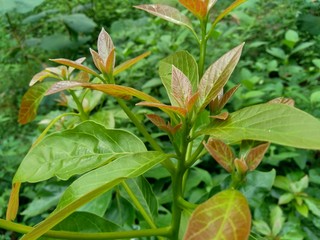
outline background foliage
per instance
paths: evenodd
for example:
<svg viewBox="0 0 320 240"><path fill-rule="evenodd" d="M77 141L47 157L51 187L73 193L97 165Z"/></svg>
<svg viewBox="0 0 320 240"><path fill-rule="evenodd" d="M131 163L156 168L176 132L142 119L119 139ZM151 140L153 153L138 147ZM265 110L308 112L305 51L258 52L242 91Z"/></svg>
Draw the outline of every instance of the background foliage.
<svg viewBox="0 0 320 240"><path fill-rule="evenodd" d="M152 18L131 7L142 2L135 0L120 1L86 0L60 1L42 0L24 1L18 0L10 1L0 0L0 6L6 6L0 9L0 137L0 189L4 189L0 194L0 218L4 215L13 173L38 133L35 127L41 129L57 112L66 109L55 101L58 96L48 97L40 107L40 116L31 124L22 127L17 124L17 115L21 98L34 74L50 64L48 58L62 57L73 59L83 56L90 58L88 48L95 45L96 38L102 26L110 33L117 48L117 59L121 62L131 56L135 56L149 49L152 55L129 70L119 75L120 80L124 85L133 86L155 96L160 99L168 100L158 75L158 61L174 51L186 49L192 50L196 44L185 29L179 28L172 31L173 25L156 18ZM226 21L220 23L208 45L208 58L211 62L227 50L245 41L246 45L238 66L226 88L241 83L240 88L229 105L230 110L236 110L248 105L265 102L276 97L282 96L294 99L297 107L306 111L320 119L320 28L320 2L311 0L290 0L276 1L250 0L230 15ZM248 185L243 190L246 194L253 212L254 224L252 239L320 239L320 193L314 190L320 187L320 152L302 150L272 145L258 172L248 175ZM30 224L38 223L57 202L64 188L64 183L49 183L45 185L25 186L22 192L20 221ZM191 172L187 192L193 190L190 202L200 202L220 190L218 179L224 179L223 171L212 163L210 159L205 160ZM168 177L165 173L153 172L145 176L154 179L154 191L161 205L168 203L168 195L163 187L167 185ZM109 100L94 110L98 113L107 109L110 113L110 125L131 127L123 115L113 110L114 102ZM110 205L119 204L118 208L132 209L127 213L132 216L133 208L119 188L119 193L105 197L110 199ZM218 1L215 12L228 5L231 1ZM176 5L174 0L154 0L143 3L159 2ZM14 239L16 236L0 231L2 239ZM120 219L112 212L107 212L108 220ZM162 138L161 134L154 127L150 125L155 137ZM135 113L142 116L147 110L138 109ZM164 224L170 216L164 212L162 218ZM55 127L63 129L63 123ZM111 200L118 197L118 203ZM204 183L210 187L204 188Z"/></svg>

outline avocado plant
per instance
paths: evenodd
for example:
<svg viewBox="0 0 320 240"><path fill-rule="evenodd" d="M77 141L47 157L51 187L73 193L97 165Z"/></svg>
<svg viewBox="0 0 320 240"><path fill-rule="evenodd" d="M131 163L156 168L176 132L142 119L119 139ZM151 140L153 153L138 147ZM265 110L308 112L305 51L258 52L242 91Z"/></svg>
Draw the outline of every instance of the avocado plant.
<svg viewBox="0 0 320 240"><path fill-rule="evenodd" d="M224 88L239 60L244 44L243 42L226 53L208 67L205 67L207 42L212 35L217 24L231 11L246 0L237 0L210 21L209 12L218 0L178 0L199 22L198 28L193 27L194 23L176 7L159 4L148 4L136 6L136 8L188 29L195 38L199 46L199 56L195 57L186 51L178 51L160 61L159 66L159 74L171 104L162 102L153 96L134 88L117 84L117 75L151 53L147 52L115 67L116 50L110 36L103 28L98 36L97 51L90 48L95 70L83 64L85 59L70 60L61 58L51 60L61 66L47 68L34 76L30 83L30 87L22 100L19 118L21 124L31 122L35 118L39 104L46 95L63 92L64 96L76 110L55 117L35 142L21 163L13 179L13 186L8 206L6 220L0 218L0 227L25 234L21 239L55 238L62 239L165 239L204 240L213 239L244 240L249 238L251 229L251 216L249 206L246 198L239 188L246 183L246 175L257 168L271 143L306 149L320 150L320 120L294 107L293 100L279 97L267 103L251 106L229 113L225 106L239 87L238 85L225 92ZM70 185L64 191L54 211L38 224L32 227L13 222L17 215L19 204L19 190L22 183L38 183L55 177L60 181L69 181ZM186 193L187 183L190 171L208 153L230 176L228 184L224 189L198 204L190 202ZM137 129L137 135L125 129L110 128L107 124L99 123L91 118L91 112L95 105L89 96L98 92L113 98ZM103 217L111 210L105 194L120 189L127 200L137 213L133 223L120 226ZM145 174L155 169L164 170L170 177L170 202L164 206L159 205L152 186ZM148 108L157 109L148 115L142 121L126 103L134 97L141 101L135 105ZM47 133L57 121L72 115L77 119L67 129ZM170 147L153 137L145 124L150 122L160 129L170 142ZM100 211L82 211L84 205L101 198L100 204L107 206ZM159 223L159 211L170 211L170 219Z"/></svg>

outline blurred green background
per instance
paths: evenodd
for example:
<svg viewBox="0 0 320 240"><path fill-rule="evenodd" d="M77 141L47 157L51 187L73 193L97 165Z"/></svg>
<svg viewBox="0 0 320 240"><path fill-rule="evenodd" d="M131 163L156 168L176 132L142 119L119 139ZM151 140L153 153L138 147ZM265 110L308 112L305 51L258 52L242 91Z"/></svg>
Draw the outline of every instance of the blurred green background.
<svg viewBox="0 0 320 240"><path fill-rule="evenodd" d="M44 122L50 114L64 110L53 97L46 98L40 106L39 115L35 121L23 126L18 124L17 119L21 98L26 91L32 76L46 67L55 65L48 59L60 57L74 59L84 56L90 59L89 47L96 49L96 39L102 27L110 34L115 44L118 63L150 50L152 54L129 70L119 75L117 82L140 89L165 101L167 97L157 73L158 61L177 50L187 50L197 56L197 46L191 34L185 29L149 15L132 7L144 3L161 3L173 5L181 9L176 0L86 0L0 0L0 190L0 217L4 217L11 186L11 179L20 162L43 127L39 123ZM254 104L265 102L277 97L293 98L296 106L320 119L320 0L248 0L218 25L213 37L208 44L207 66L228 50L242 42L246 42L242 57L226 88L241 84L241 87L227 106L232 111ZM320 156L319 152L302 150L272 145L263 164L258 168L262 173L250 177L263 185L248 190L252 195L251 205L254 219L253 230L253 239L320 239ZM18 218L27 224L39 221L56 202L62 191L61 185L45 190L43 184L24 187L22 191L21 210L30 209ZM37 196L48 196L50 191L51 205L45 206L36 213L32 211L32 200ZM211 160L205 158L201 168L215 180L222 172L220 168L214 167ZM282 188L271 177L275 174L284 177L290 186L297 186L294 191ZM231 3L231 0L219 0L212 12L212 18ZM16 239L13 234L0 231L0 239ZM313 201L299 202L299 197L304 194ZM192 187L200 191L203 186L200 181ZM274 219L281 219L279 230L274 225ZM121 117L118 121L118 127L123 125ZM270 178L270 185L262 184ZM284 194L290 197L284 201Z"/></svg>

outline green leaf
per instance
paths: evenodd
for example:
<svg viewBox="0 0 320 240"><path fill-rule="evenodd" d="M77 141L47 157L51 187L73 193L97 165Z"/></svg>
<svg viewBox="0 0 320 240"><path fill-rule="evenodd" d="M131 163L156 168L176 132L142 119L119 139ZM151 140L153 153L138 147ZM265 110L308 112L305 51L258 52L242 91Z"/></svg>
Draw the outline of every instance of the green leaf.
<svg viewBox="0 0 320 240"><path fill-rule="evenodd" d="M40 142L32 148L23 160L18 169L14 177L14 182L37 182L45 180L55 176L65 180L76 174L81 174L108 163L114 159L126 154L131 155L136 152L147 151L143 142L134 135L124 130L119 130L107 129L101 125L91 121L86 121L71 129L51 134L47 136Z"/></svg>
<svg viewBox="0 0 320 240"><path fill-rule="evenodd" d="M25 124L31 121L35 118L37 114L37 110L41 101L45 95L46 91L55 83L53 82L44 82L31 86L28 90L23 96L19 112L19 116L18 120L20 124Z"/></svg>
<svg viewBox="0 0 320 240"><path fill-rule="evenodd" d="M184 240L191 240L226 239L230 240L235 239L245 240L249 238L251 223L251 216L249 207L246 199L238 190L225 190L215 195L204 203L198 206L193 213L190 219L187 231L184 237Z"/></svg>
<svg viewBox="0 0 320 240"><path fill-rule="evenodd" d="M202 78L199 85L200 101L200 107L203 108L207 106L210 102L216 98L227 82L230 76L237 64L239 60L242 50L244 43L227 52L221 57L213 64L207 69Z"/></svg>
<svg viewBox="0 0 320 240"><path fill-rule="evenodd" d="M90 18L85 15L81 13L73 13L75 14L66 15L62 16L62 19L66 25L76 32L81 33L92 33L95 28L97 24Z"/></svg>
<svg viewBox="0 0 320 240"><path fill-rule="evenodd" d="M197 63L193 57L192 55L185 51L180 51L171 55L160 61L159 66L159 72L162 82L165 87L170 100L172 105L174 105L175 101L172 94L172 65L173 65L177 68L190 80L192 87L193 92L196 92L197 90L199 80L198 71L198 67Z"/></svg>
<svg viewBox="0 0 320 240"><path fill-rule="evenodd" d="M45 1L43 0L30 0L26 1L22 0L9 0L11 1L5 0L0 0L0 6L1 6L0 10L0 14L4 14L10 12L15 11L23 14L31 11L43 2Z"/></svg>
<svg viewBox="0 0 320 240"><path fill-rule="evenodd" d="M253 140L270 142L299 148L314 149L320 149L320 121L312 116L300 110L285 104L261 104L245 108L230 114L226 121L222 121L216 120L211 127L201 132L230 143L235 143L240 142L243 140Z"/></svg>
<svg viewBox="0 0 320 240"><path fill-rule="evenodd" d="M110 204L112 197L112 191L109 191L105 193L96 198L79 208L77 211L86 212L88 212L96 215L102 217L104 216Z"/></svg>
<svg viewBox="0 0 320 240"><path fill-rule="evenodd" d="M320 217L320 201L319 199L309 198L305 198L304 201L305 203L308 207L311 212L318 217Z"/></svg>
<svg viewBox="0 0 320 240"><path fill-rule="evenodd" d="M159 17L170 22L180 25L184 26L192 30L192 25L190 19L184 15L177 9L173 7L165 5L157 4L143 4L145 5L141 5L135 6L135 8L143 10L149 13Z"/></svg>
<svg viewBox="0 0 320 240"><path fill-rule="evenodd" d="M133 178L141 175L167 158L167 155L163 153L154 151L147 152L141 152L119 158L108 164L94 170L80 177L69 186L63 195L55 211L46 219L35 227L34 230L25 235L22 239L32 240L36 239L67 217L78 208L91 200L113 188L115 186L127 178ZM131 144L128 140L127 144Z"/></svg>
<svg viewBox="0 0 320 240"><path fill-rule="evenodd" d="M314 45L316 43L314 42L305 42L300 44L291 51L291 54L293 54L297 52L301 51Z"/></svg>
<svg viewBox="0 0 320 240"><path fill-rule="evenodd" d="M277 176L274 182L274 186L281 189L286 191L288 192L292 192L291 186L291 182L290 181L287 177L281 176Z"/></svg>
<svg viewBox="0 0 320 240"><path fill-rule="evenodd" d="M284 51L280 48L273 47L271 48L266 50L267 52L268 53L272 55L273 56L280 58L280 59L284 60L288 57L287 56Z"/></svg>
<svg viewBox="0 0 320 240"><path fill-rule="evenodd" d="M278 202L279 205L286 204L290 203L294 198L295 197L293 193L287 192L289 193L285 193L280 196Z"/></svg>
<svg viewBox="0 0 320 240"><path fill-rule="evenodd" d="M256 231L257 231L261 234L266 235L264 236L268 236L272 234L271 230L269 226L265 221L261 220L256 220L258 221L253 221L253 225Z"/></svg>
<svg viewBox="0 0 320 240"><path fill-rule="evenodd" d="M156 197L151 187L151 186L145 178L141 176L139 176L139 177L131 179L129 179L125 181L127 185L130 189L135 195L135 196L145 211L152 220L153 218L157 216L158 208L158 202ZM122 189L121 194L122 196L132 203L132 200L126 191Z"/></svg>
<svg viewBox="0 0 320 240"><path fill-rule="evenodd" d="M293 30L289 29L285 34L285 39L291 42L295 43L299 41L299 36L297 32Z"/></svg>
<svg viewBox="0 0 320 240"><path fill-rule="evenodd" d="M277 205L276 205L272 207L270 213L270 223L272 228L272 232L273 236L275 236L279 234L282 228L285 221L285 218L282 209Z"/></svg>

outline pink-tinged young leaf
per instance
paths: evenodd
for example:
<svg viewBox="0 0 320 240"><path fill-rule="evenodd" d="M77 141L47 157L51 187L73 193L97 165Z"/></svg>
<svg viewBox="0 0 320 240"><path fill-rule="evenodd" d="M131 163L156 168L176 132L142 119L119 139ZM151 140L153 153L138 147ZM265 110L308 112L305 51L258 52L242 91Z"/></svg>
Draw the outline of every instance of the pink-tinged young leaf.
<svg viewBox="0 0 320 240"><path fill-rule="evenodd" d="M229 172L232 172L233 166L233 161L235 157L230 147L226 144L220 140L216 139L210 138L207 143L204 143L205 148L207 149L210 154L223 168Z"/></svg>
<svg viewBox="0 0 320 240"><path fill-rule="evenodd" d="M65 66L59 66L57 67L49 67L44 70L46 71L56 75L60 77L64 77L62 76L66 74L62 72L67 70L67 67Z"/></svg>
<svg viewBox="0 0 320 240"><path fill-rule="evenodd" d="M270 145L270 143L263 143L265 144L261 144L251 149L245 158L245 160L250 171L251 171L255 170L262 160L266 152Z"/></svg>
<svg viewBox="0 0 320 240"><path fill-rule="evenodd" d="M101 57L96 51L90 48L90 52L92 56L93 61L97 69L102 73L106 73L106 70L105 65L102 58Z"/></svg>
<svg viewBox="0 0 320 240"><path fill-rule="evenodd" d="M206 16L208 12L208 6L209 0L179 0L179 2L191 12L198 18L202 20L205 19Z"/></svg>
<svg viewBox="0 0 320 240"><path fill-rule="evenodd" d="M184 107L184 109L192 96L192 87L189 79L185 76L183 72L181 71L173 65L172 66L172 72L171 91L173 96L176 101L180 107Z"/></svg>
<svg viewBox="0 0 320 240"><path fill-rule="evenodd" d="M38 84L34 85L28 89L28 90L24 95L22 99L21 105L20 107L18 120L20 124L25 124L33 120L36 116L38 107L46 92L54 83L55 82L43 82Z"/></svg>
<svg viewBox="0 0 320 240"><path fill-rule="evenodd" d="M218 0L209 0L208 5L208 11L207 9L208 13L213 6L214 6L217 1Z"/></svg>
<svg viewBox="0 0 320 240"><path fill-rule="evenodd" d="M84 83L83 82L71 81L60 81L55 83L46 91L45 95L49 95L69 89L71 89L77 87L83 87Z"/></svg>
<svg viewBox="0 0 320 240"><path fill-rule="evenodd" d="M240 84L239 84L235 86L228 91L224 94L223 95L219 102L219 110L222 110L226 104L231 98L236 91L237 91L240 86Z"/></svg>
<svg viewBox="0 0 320 240"><path fill-rule="evenodd" d="M219 114L218 115L210 116L212 118L222 120L226 120L228 118L229 114L228 112L223 112Z"/></svg>
<svg viewBox="0 0 320 240"><path fill-rule="evenodd" d="M159 116L155 114L149 114L147 115L146 115L149 120L160 129L171 134L175 134L177 130L181 127L181 124L179 124L174 127L172 127L170 123L166 123L164 119Z"/></svg>
<svg viewBox="0 0 320 240"><path fill-rule="evenodd" d="M284 104L294 107L295 103L293 99L281 97L268 101L270 102L268 103L277 103Z"/></svg>
<svg viewBox="0 0 320 240"><path fill-rule="evenodd" d="M175 113L183 117L185 117L187 113L187 110L184 108L179 107L175 106L166 105L161 103L149 102L141 102L135 105L141 106L144 106L155 107L160 109L165 112L170 112Z"/></svg>
<svg viewBox="0 0 320 240"><path fill-rule="evenodd" d="M34 75L29 84L29 86L33 86L34 84L38 82L42 82L45 78L49 78L50 77L59 79L59 77L58 77L54 74L53 74L48 71L44 70Z"/></svg>
<svg viewBox="0 0 320 240"><path fill-rule="evenodd" d="M115 49L112 49L110 52L110 53L106 61L105 65L106 73L108 74L112 74L113 72L114 67L115 63Z"/></svg>
<svg viewBox="0 0 320 240"><path fill-rule="evenodd" d="M191 111L196 103L199 97L199 92L196 92L195 94L191 96L191 97L187 103L186 107L188 112L192 112Z"/></svg>
<svg viewBox="0 0 320 240"><path fill-rule="evenodd" d="M234 2L220 14L218 16L213 23L213 27L214 26L221 20L229 13L237 7L243 3L247 1L248 0L237 0Z"/></svg>
<svg viewBox="0 0 320 240"><path fill-rule="evenodd" d="M111 38L109 34L106 32L104 28L103 27L98 37L97 48L98 48L98 52L100 56L102 59L103 63L107 63L106 62L112 50L115 48Z"/></svg>
<svg viewBox="0 0 320 240"><path fill-rule="evenodd" d="M11 221L13 221L16 217L18 211L19 205L19 192L21 184L21 182L15 182L17 183L13 183L11 192L10 196L7 210L6 215L6 220Z"/></svg>
<svg viewBox="0 0 320 240"><path fill-rule="evenodd" d="M121 64L115 67L113 73L114 76L125 70L129 68L133 65L140 61L142 59L150 55L151 52L149 51L147 52L146 52L132 59L128 60Z"/></svg>
<svg viewBox="0 0 320 240"><path fill-rule="evenodd" d="M234 161L234 165L238 173L242 174L240 175L244 175L246 174L248 170L248 166L245 160L237 158Z"/></svg>
<svg viewBox="0 0 320 240"><path fill-rule="evenodd" d="M145 5L141 5L135 6L135 8L143 10L151 14L173 23L184 26L192 30L193 30L193 28L190 19L186 16L182 14L179 10L173 7L165 5L157 4L143 4Z"/></svg>
<svg viewBox="0 0 320 240"><path fill-rule="evenodd" d="M212 100L216 98L223 88L227 82L230 76L237 64L239 60L244 43L236 47L225 54L221 57L213 64L209 67L203 76L200 82L199 86L199 90L201 103L201 108L205 108Z"/></svg>
<svg viewBox="0 0 320 240"><path fill-rule="evenodd" d="M100 78L99 74L97 73L93 70L88 67L85 66L75 61L74 61L67 59L60 58L58 59L50 59L51 61L68 66L76 69L81 70L93 75L94 76Z"/></svg>
<svg viewBox="0 0 320 240"><path fill-rule="evenodd" d="M81 58L80 58L74 61L77 63L82 64L85 60L87 58L83 57ZM75 68L71 67L69 67L68 70L69 77L70 76L72 72L73 72Z"/></svg>
<svg viewBox="0 0 320 240"><path fill-rule="evenodd" d="M225 190L215 195L208 200L197 207L190 218L187 230L184 237L184 240L205 240L214 239L237 240L247 240L249 237L251 226L251 216L249 207L246 199L241 192L229 189L231 190Z"/></svg>

